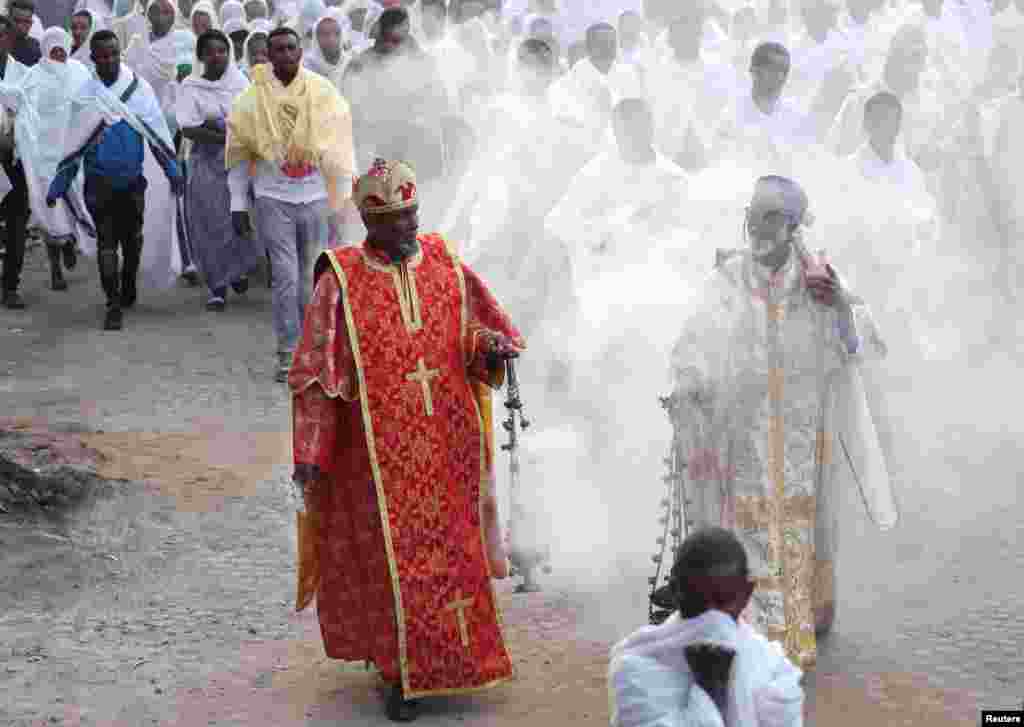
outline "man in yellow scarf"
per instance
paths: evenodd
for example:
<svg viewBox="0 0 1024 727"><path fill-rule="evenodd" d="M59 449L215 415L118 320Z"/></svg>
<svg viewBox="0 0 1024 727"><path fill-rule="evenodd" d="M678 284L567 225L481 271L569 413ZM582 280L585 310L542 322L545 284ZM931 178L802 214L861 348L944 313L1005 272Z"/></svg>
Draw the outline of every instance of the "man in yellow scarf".
<svg viewBox="0 0 1024 727"><path fill-rule="evenodd" d="M311 295L314 263L331 236L336 237L338 218L349 203L354 168L351 112L348 104L329 81L302 67L302 42L295 31L284 26L269 33L268 44L270 63L253 68L251 87L236 99L227 123L226 165L229 171L232 219L237 233L248 237L252 230L249 219L249 186L251 181L259 244L266 248L273 271L273 315L279 362L276 379L285 383L301 330L305 305Z"/></svg>

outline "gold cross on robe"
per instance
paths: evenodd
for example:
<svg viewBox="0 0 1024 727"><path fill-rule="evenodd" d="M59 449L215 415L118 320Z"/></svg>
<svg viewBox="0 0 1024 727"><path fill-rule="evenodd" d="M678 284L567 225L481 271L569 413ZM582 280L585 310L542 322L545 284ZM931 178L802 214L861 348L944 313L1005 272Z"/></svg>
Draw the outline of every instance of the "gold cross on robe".
<svg viewBox="0 0 1024 727"><path fill-rule="evenodd" d="M468 626L465 617L465 609L472 606L474 599L470 598L463 599L461 590L456 590L456 599L445 607L445 611L453 611L455 612L460 634L461 643L465 647L469 647L469 641Z"/></svg>
<svg viewBox="0 0 1024 727"><path fill-rule="evenodd" d="M430 385L430 379L440 375L440 369L427 369L422 356L418 361L416 371L406 375L406 380L411 382L420 383L427 416L433 416L433 406Z"/></svg>

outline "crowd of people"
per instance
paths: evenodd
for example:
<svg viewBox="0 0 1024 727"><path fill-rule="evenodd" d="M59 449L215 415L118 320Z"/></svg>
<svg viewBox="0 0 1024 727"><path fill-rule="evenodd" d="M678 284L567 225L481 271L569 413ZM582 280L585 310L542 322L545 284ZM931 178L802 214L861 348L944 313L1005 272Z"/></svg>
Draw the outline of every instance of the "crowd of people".
<svg viewBox="0 0 1024 727"><path fill-rule="evenodd" d="M864 424L901 380L895 374L859 375L862 361L950 357L966 346L1012 350L1018 343L1024 196L1014 179L1024 154L1024 4L1021 0L300 0L80 0L62 21L43 28L30 0L11 0L0 20L0 189L4 229L3 306L18 310L26 239L32 229L46 242L53 291L69 290L63 271L94 255L107 302L103 328L118 331L140 291L203 282L212 316L248 290L250 274L263 267L271 287L278 379L295 395L297 481L319 517L348 539L321 548L318 576L304 583L318 597L329 656L374 661L396 688L388 712L408 720L414 696L484 687L511 674L487 580L506 568L490 494L409 494L439 466L471 483L493 468L487 387L501 383L500 359L530 347L522 364L552 403L578 414L595 468L642 462L660 466L665 446L644 427L660 385L648 371L670 371L676 398L671 421L704 474L689 496L696 524L726 528L687 542L662 601L679 616L616 647L612 678L620 727L661 724L650 698L668 669L696 674L709 724L755 724L797 724L791 665L810 667L835 615L835 450L846 453L873 520L887 528L897 519L881 455L889 433ZM719 694L720 653L681 654L662 648L689 634L771 665L747 682L768 690L730 702ZM409 537L423 516L459 534L484 527L483 546L421 562ZM441 614L431 590L452 596L444 617L465 655L416 613L407 624L402 598ZM785 647L785 657L754 641L747 622ZM464 609L488 635L470 650ZM389 602L354 615L356 591ZM405 437L416 473L393 455ZM482 500L486 523L441 512L472 513ZM346 564L366 561L379 569L345 575ZM431 669L431 653L444 653L448 666ZM454 581L444 559L465 563ZM621 492L621 518L637 499Z"/></svg>

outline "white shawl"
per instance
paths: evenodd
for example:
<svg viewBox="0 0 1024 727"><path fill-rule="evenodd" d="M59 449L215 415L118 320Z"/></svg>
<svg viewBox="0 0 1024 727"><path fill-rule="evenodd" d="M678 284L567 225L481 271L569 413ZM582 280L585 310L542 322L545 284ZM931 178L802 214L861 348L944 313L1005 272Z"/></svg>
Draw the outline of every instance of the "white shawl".
<svg viewBox="0 0 1024 727"><path fill-rule="evenodd" d="M202 77L206 70L197 58L194 72L182 82L176 105L176 118L180 128L200 126L207 120L226 120L236 97L249 86L249 81L238 67L231 52L229 43L229 63L222 76L213 82Z"/></svg>
<svg viewBox="0 0 1024 727"><path fill-rule="evenodd" d="M117 81L109 89L97 78L90 79L81 89L72 106L72 117L65 140L64 156L68 157L82 148L100 123L112 125L123 119L147 140L143 172L148 184L146 192L146 211L143 233L146 241L142 253L142 285L158 289L166 289L174 286L182 268L178 241L176 207L166 175L152 152L152 144L159 144L173 153L173 142L164 114L151 87L141 78L137 89L125 104L120 98L137 74L122 64Z"/></svg>
<svg viewBox="0 0 1024 727"><path fill-rule="evenodd" d="M192 30L194 26L194 19L197 13L204 13L210 18L211 24L211 29L220 29L220 18L213 4L210 0L199 0L193 7L189 17L189 30Z"/></svg>
<svg viewBox="0 0 1024 727"><path fill-rule="evenodd" d="M800 682L802 672L788 660L779 644L768 641L744 622L738 624L728 615L718 611L707 611L698 618L683 620L677 612L662 625L644 627L612 648L609 670L609 691L613 727L720 727L724 724L707 694L695 683L685 658L684 647L696 643L710 643L729 647L736 652L730 683L726 727L802 727L804 695Z"/></svg>
<svg viewBox="0 0 1024 727"><path fill-rule="evenodd" d="M147 33L135 34L124 56L125 63L150 83L168 122L173 127L175 96L177 88L177 66L181 63L188 63L193 56L186 40L195 41L190 31L172 30L166 35L158 39L151 36L151 26L148 20L148 14L151 7L158 2L163 2L173 7L176 26L178 22L179 14L176 3L171 0L147 0L146 11Z"/></svg>
<svg viewBox="0 0 1024 727"><path fill-rule="evenodd" d="M22 78L20 86L24 94L15 124L18 154L25 168L30 204L36 222L53 238L63 238L75 235L82 241L86 252L91 250L83 230L79 229L64 200L52 209L45 204L48 187L60 161L70 117L72 98L90 77L90 71L83 65L70 57L64 64L53 60L49 56L54 48L62 48L67 54L70 49L70 36L62 28L52 27L45 31L41 45L42 59ZM76 210L91 227L79 184L73 184L69 194Z"/></svg>
<svg viewBox="0 0 1024 727"><path fill-rule="evenodd" d="M345 49L350 43L349 38L351 31L351 21L340 9L332 7L326 10L314 24L312 30L311 45L303 60L307 68L332 82L340 92L342 78L351 56L346 53ZM320 24L327 20L333 20L339 25L340 31L341 54L337 63L333 64L328 61L318 41L317 34Z"/></svg>

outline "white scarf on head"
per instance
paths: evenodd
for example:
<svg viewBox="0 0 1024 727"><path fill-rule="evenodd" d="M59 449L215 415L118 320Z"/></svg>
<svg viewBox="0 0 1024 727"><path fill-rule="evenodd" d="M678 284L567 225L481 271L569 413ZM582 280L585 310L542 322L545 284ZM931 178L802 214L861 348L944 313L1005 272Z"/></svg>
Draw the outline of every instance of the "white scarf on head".
<svg viewBox="0 0 1024 727"><path fill-rule="evenodd" d="M69 57L71 36L59 26L45 30L41 44L42 58L21 80L22 102L15 123L18 155L24 166L30 205L37 223L53 238L65 238L75 234L83 243L83 251L91 250L84 231L79 230L64 201L52 208L46 204L49 181L54 177L64 149L64 138L68 134L72 99L90 78L89 68ZM68 191L75 199L75 209L82 215L87 215L79 184ZM52 50L63 48L67 61L61 62L51 59Z"/></svg>
<svg viewBox="0 0 1024 727"><path fill-rule="evenodd" d="M70 116L71 101L91 75L88 68L70 57L70 35L60 27L51 27L45 31L41 45L42 57L39 63L31 69L21 84L26 93L27 107L23 119L19 113L18 143L20 156L32 159L39 174L52 177L61 159L64 138ZM67 59L64 63L50 59L51 51L58 48L63 49Z"/></svg>
<svg viewBox="0 0 1024 727"><path fill-rule="evenodd" d="M309 52L304 59L306 67L332 82L336 88L341 89L341 81L350 57L345 51L351 30L351 23L347 15L342 12L340 8L328 8L313 26L311 44ZM317 32L321 23L331 19L339 25L341 49L338 63L331 63L326 57L319 43Z"/></svg>
<svg viewBox="0 0 1024 727"><path fill-rule="evenodd" d="M245 10L245 6L251 3L258 3L263 7L265 15L249 19L248 13L246 10L244 18L248 24L258 19L262 19L271 20L270 8L266 0L246 0L243 4L243 11Z"/></svg>
<svg viewBox="0 0 1024 727"><path fill-rule="evenodd" d="M199 0L193 7L189 19L189 30L194 29L194 19L197 13L205 13L210 19L211 24L210 29L220 29L220 18L211 0Z"/></svg>
<svg viewBox="0 0 1024 727"><path fill-rule="evenodd" d="M182 82L177 102L177 120L182 127L197 126L208 120L219 118L226 119L229 114L234 99L249 86L249 81L243 74L234 60L234 53L230 39L228 39L229 59L227 67L219 79L209 80L203 77L205 66L197 56L194 62L193 73Z"/></svg>

